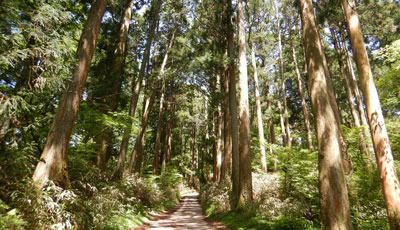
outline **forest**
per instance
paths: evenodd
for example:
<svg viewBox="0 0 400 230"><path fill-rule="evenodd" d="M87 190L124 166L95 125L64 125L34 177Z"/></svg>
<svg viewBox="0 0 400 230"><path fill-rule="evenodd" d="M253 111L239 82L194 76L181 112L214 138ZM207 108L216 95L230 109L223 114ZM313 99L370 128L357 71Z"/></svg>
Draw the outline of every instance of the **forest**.
<svg viewBox="0 0 400 230"><path fill-rule="evenodd" d="M101 229L113 230L136 229L327 230L400 230L400 185L398 177L400 160L400 1L372 0L143 0L0 0L0 230ZM189 218L180 228L138 228L160 213L181 210L179 215L189 214L178 205L197 204L197 198L200 203L198 210L207 222L200 226ZM211 226L211 221L220 224L222 228ZM187 194L198 194L193 199Z"/></svg>

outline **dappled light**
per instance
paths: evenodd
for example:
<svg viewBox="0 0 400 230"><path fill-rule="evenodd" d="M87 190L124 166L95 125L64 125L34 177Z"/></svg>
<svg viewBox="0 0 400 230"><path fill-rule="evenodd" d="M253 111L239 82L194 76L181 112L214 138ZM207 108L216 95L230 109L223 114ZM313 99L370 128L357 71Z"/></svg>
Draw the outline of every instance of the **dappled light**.
<svg viewBox="0 0 400 230"><path fill-rule="evenodd" d="M158 214L154 215L150 221L146 223L143 227L137 227L133 229L138 230L149 230L166 229L164 230L173 229L198 229L203 230L210 229L226 229L223 227L213 227L211 224L204 220L205 216L203 216L201 207L198 198L198 194L187 194L182 197L181 202L175 209L173 213L168 214Z"/></svg>

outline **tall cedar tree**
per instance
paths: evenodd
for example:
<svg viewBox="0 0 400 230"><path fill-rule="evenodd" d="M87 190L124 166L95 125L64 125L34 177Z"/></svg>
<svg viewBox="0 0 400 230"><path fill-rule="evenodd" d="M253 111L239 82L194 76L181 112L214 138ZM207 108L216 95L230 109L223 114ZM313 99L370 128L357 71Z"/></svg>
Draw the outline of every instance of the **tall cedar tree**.
<svg viewBox="0 0 400 230"><path fill-rule="evenodd" d="M355 7L356 7L354 0L344 0L342 3L346 18L346 23L355 60L360 80L361 89L364 95L370 129L377 162L381 179L388 216L389 222L391 229L400 229L400 189L395 166L382 111L380 104L379 97L375 85L372 73L363 38L361 27Z"/></svg>
<svg viewBox="0 0 400 230"><path fill-rule="evenodd" d="M153 8L153 15L148 32L148 36L146 41L146 45L144 53L140 67L139 74L136 80L136 84L132 84L132 96L130 100L129 115L131 118L134 117L138 101L140 91L141 91L143 79L145 75L145 71L147 66L150 54L150 50L153 39L158 21L161 7L163 0L152 0ZM118 160L116 169L114 173L114 177L119 178L122 176L124 168L126 156L128 150L129 140L131 132L132 124L132 119L130 119L129 124L124 131L123 138L121 143L120 152Z"/></svg>
<svg viewBox="0 0 400 230"><path fill-rule="evenodd" d="M38 187L43 187L48 180L52 180L57 184L63 187L70 187L70 181L68 175L66 159L68 147L72 130L78 111L82 95L85 85L100 28L101 21L107 5L107 0L95 0L92 4L87 20L83 29L79 44L77 51L77 64L72 75L72 79L60 101L55 118L48 134L47 140L42 154L33 175L33 180L38 183Z"/></svg>
<svg viewBox="0 0 400 230"><path fill-rule="evenodd" d="M248 201L252 200L253 195L252 192L252 179L251 166L250 143L250 124L249 113L248 90L248 83L247 64L245 31L244 16L244 12L242 0L237 1L237 23L238 27L239 63L239 76L240 110L239 114L240 122L240 127L239 131L240 139L239 147L240 169L240 185L244 198Z"/></svg>
<svg viewBox="0 0 400 230"><path fill-rule="evenodd" d="M281 25L278 7L275 1L274 2L274 6L277 19L278 44L279 52L279 57L280 63L279 61L281 80L281 87L283 106L283 111L284 125L283 122L281 123L283 136L284 143L287 147L291 147L291 140L290 133L289 118L287 106L286 89L285 81L286 83L286 81L284 73L284 62L283 58L282 39Z"/></svg>
<svg viewBox="0 0 400 230"><path fill-rule="evenodd" d="M235 59L234 44L234 28L233 15L232 0L226 0L227 7L225 12L227 16L226 18L227 36L227 48L229 61L227 74L229 79L229 103L231 130L232 161L232 171L231 175L232 185L232 199L233 204L231 206L233 210L238 206L241 193L240 189L239 168L239 130L237 114L236 84L235 68L234 57Z"/></svg>
<svg viewBox="0 0 400 230"><path fill-rule="evenodd" d="M156 140L154 154L153 166L153 170L152 172L153 174L157 174L159 162L159 158L161 145L161 141L162 121L164 112L165 92L165 87L166 83L165 76L165 70L168 59L168 53L172 47L175 37L176 29L174 29L171 36L170 41L164 55L163 61L161 65L159 76L162 82L161 84L160 97L160 103L158 120L157 127Z"/></svg>
<svg viewBox="0 0 400 230"><path fill-rule="evenodd" d="M123 65L126 47L126 45L129 29L133 5L134 0L129 0L126 6L123 11L119 25L119 30L111 62L111 70L108 76L108 84L111 85L111 89L108 93L105 98L105 103L108 107L105 112L115 112L117 105L119 97L118 97L120 89L120 81L123 70ZM102 135L101 136L100 146L100 150L97 157L97 163L100 168L104 170L106 166L108 157L107 154L107 150L112 140L112 129L108 127L104 126Z"/></svg>
<svg viewBox="0 0 400 230"><path fill-rule="evenodd" d="M263 117L261 105L260 91L259 87L258 74L256 58L256 48L253 39L251 35L251 31L252 20L251 13L248 6L247 1L246 4L248 18L248 22L250 26L249 39L249 44L251 51L251 63L253 70L254 89L254 93L256 108L257 123L259 143L260 153L260 163L261 169L263 172L267 172L266 155L265 145L264 128L263 121L262 117Z"/></svg>
<svg viewBox="0 0 400 230"><path fill-rule="evenodd" d="M341 158L341 153L339 132L339 128L334 114L334 110L330 98L329 91L332 91L324 69L323 56L323 49L321 43L319 34L315 20L313 5L311 0L299 0L302 20L303 43L305 48L310 90L310 95L317 136L319 156L319 184L321 216L321 221L325 229L332 230L349 230L353 228L350 219L349 203L345 178Z"/></svg>

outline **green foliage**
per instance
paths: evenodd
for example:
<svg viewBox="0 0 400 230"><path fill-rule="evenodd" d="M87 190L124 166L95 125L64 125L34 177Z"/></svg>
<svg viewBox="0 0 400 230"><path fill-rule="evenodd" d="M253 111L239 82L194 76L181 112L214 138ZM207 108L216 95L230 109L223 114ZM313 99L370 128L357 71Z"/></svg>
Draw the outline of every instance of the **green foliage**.
<svg viewBox="0 0 400 230"><path fill-rule="evenodd" d="M286 199L289 199L289 204L292 203L288 208L289 214L294 215L298 215L313 219L319 216L318 180L318 154L306 149L289 148L284 148L278 152L279 160L279 167L281 171L280 175L281 191L282 191L281 196Z"/></svg>
<svg viewBox="0 0 400 230"><path fill-rule="evenodd" d="M378 172L376 166L373 166L369 169L361 167L353 173L348 189L350 191L349 195L351 206L352 221L356 229L389 229L387 218L385 205Z"/></svg>
<svg viewBox="0 0 400 230"><path fill-rule="evenodd" d="M253 190L254 202L246 204L246 208L238 212L231 212L229 202L230 185L226 181L219 184L212 184L202 185L200 192L200 197L205 214L214 220L218 220L233 229L319 229L318 212L318 198L316 182L316 176L314 164L311 159L316 158L307 151L303 150L298 154L292 154L293 161L292 166L287 162L293 169L286 169L275 174L253 173ZM294 173L302 167L305 168L296 173ZM294 162L303 165L298 167ZM291 177L285 177L285 176L291 175Z"/></svg>
<svg viewBox="0 0 400 230"><path fill-rule="evenodd" d="M213 183L202 185L200 188L200 198L201 202L205 215L209 216L213 214L226 212L226 211L230 210L230 203L229 199L230 189L229 181L225 180L219 184Z"/></svg>
<svg viewBox="0 0 400 230"><path fill-rule="evenodd" d="M132 227L139 226L150 218L150 215L140 213L138 214L133 211L129 210L122 214L120 213L117 214L112 216L107 222L104 228L104 230L122 230L131 229Z"/></svg>
<svg viewBox="0 0 400 230"><path fill-rule="evenodd" d="M116 0L109 1L106 15L103 20L91 69L71 139L67 159L72 188L64 189L51 183L39 191L29 179L40 156L59 101L74 67L77 44L91 1L43 0L31 1L0 1L0 128L4 135L0 139L0 229L130 229L146 220L148 211L166 209L177 202L186 180L193 177L192 186L197 187L199 181L206 182L211 176L213 158L210 151L216 140L213 123L219 101L224 97L216 85L216 74L223 76L224 69L230 61L226 54L226 28L224 14L225 6L218 1L207 0L199 1L168 1L163 7L152 53L146 72L147 86L154 84L151 80L157 73L171 30L176 29L176 38L167 63L166 107L176 106L173 114L166 113L165 120L172 121L173 133L171 157L164 174L155 176L147 174L141 177L130 176L120 181L111 181L123 132L129 122L133 122L130 149L136 140L136 135L140 127L143 98L141 93L135 117L128 117L129 99L132 95L131 89L140 64L143 60L143 52L151 18L150 7L140 16L142 7L151 3L147 1L135 2L122 76L110 76L110 64L114 54L123 3ZM200 190L202 203L205 213L215 219L220 220L233 229L319 229L318 154L304 149L306 142L300 102L291 55L291 45L296 47L300 72L304 71L297 10L289 0L278 3L281 18L286 91L293 144L292 148L281 147L278 109L275 103L280 99L276 39L276 16L270 1L250 0L248 12L253 24L246 28L253 41L260 79L261 101L265 102L265 84L269 84L268 99L272 99L272 108L266 111L263 103L264 119L273 118L278 143L265 145L273 151L267 155L269 169L275 172L266 174L259 172L259 145L255 122L251 128L252 141L254 201L237 213L230 212L230 182L202 184ZM396 165L400 166L399 76L400 44L398 38L399 4L387 1L361 1L357 3L369 50L378 50L372 63L383 108L388 117L387 126ZM388 229L385 208L378 173L372 156L363 156L359 151L360 133L364 130L343 126L354 171L348 179L352 219L355 229ZM325 34L326 22L343 26L343 17L338 1L319 1L315 4L327 58L344 124L348 125L352 122L342 81L337 78L339 69L329 35ZM159 125L157 121L157 109L153 109L147 129L143 171L149 174L153 158L155 131ZM108 168L103 171L95 164L104 128L111 128L113 135L108 151ZM109 111L110 87L114 79L120 87L115 100L115 111ZM250 106L254 106L254 95L249 93ZM250 80L249 88L251 93L254 87ZM161 147L163 151L166 144L162 139ZM255 117L254 107L249 117ZM153 108L158 108L158 97ZM250 67L249 76L255 71Z"/></svg>
<svg viewBox="0 0 400 230"><path fill-rule="evenodd" d="M26 225L26 223L21 217L18 213L16 209L11 209L10 211L10 207L7 205L1 200L0 201L0 228L1 230L6 229L23 230Z"/></svg>
<svg viewBox="0 0 400 230"><path fill-rule="evenodd" d="M400 87L398 83L400 80L400 40L396 40L389 45L383 47L376 52L375 56L380 59L384 59L384 61L387 65L383 74L379 78L377 82L378 91L383 108L387 111L393 113L399 113L400 109Z"/></svg>
<svg viewBox="0 0 400 230"><path fill-rule="evenodd" d="M344 132L345 138L347 141L348 151L353 167L353 173L347 177L351 214L351 218L353 223L354 229L389 229L387 220L385 204L383 198L382 187L378 171L372 151L369 156L363 155L359 149L360 137L360 133L362 133L364 127L356 128L348 128L343 126L342 128ZM371 144L369 135L365 138L367 144Z"/></svg>
<svg viewBox="0 0 400 230"><path fill-rule="evenodd" d="M238 212L229 212L214 214L209 217L211 220L215 220L219 221L233 230L316 230L321 228L317 225L316 225L311 221L302 218L288 217L283 216L275 218L271 220L253 212L245 211Z"/></svg>
<svg viewBox="0 0 400 230"><path fill-rule="evenodd" d="M50 228L73 229L128 229L141 224L149 218L148 212L164 210L173 206L180 200L180 192L183 188L181 185L181 176L176 173L167 173L163 176L137 177L129 177L119 182L102 182L102 177L92 173L91 178L86 178L87 182L74 180L74 189L63 189L55 185L51 182L41 190L37 190L34 184L30 180L26 180L12 184L13 190L10 194L12 199L11 204L14 209L8 208L10 207L0 200L0 230L4 226L14 229L43 229Z"/></svg>
<svg viewBox="0 0 400 230"><path fill-rule="evenodd" d="M391 146L392 152L393 153L396 164L396 166L400 166L399 164L400 160L400 118L396 118L398 119L386 120L385 120ZM395 167L398 169L400 169L400 167Z"/></svg>

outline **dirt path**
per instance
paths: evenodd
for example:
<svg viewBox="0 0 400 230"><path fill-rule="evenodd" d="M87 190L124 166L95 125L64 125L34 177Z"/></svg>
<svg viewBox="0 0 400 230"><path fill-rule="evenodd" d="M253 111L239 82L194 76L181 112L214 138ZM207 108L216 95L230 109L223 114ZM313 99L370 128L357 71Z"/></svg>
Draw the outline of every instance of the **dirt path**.
<svg viewBox="0 0 400 230"><path fill-rule="evenodd" d="M202 213L202 209L199 203L198 194L194 193L195 194L189 194L182 197L182 201L173 209L169 212L160 214L155 216L143 226L134 228L136 230L179 230L188 229L211 230L215 230L228 229L219 224L207 222L204 215Z"/></svg>

